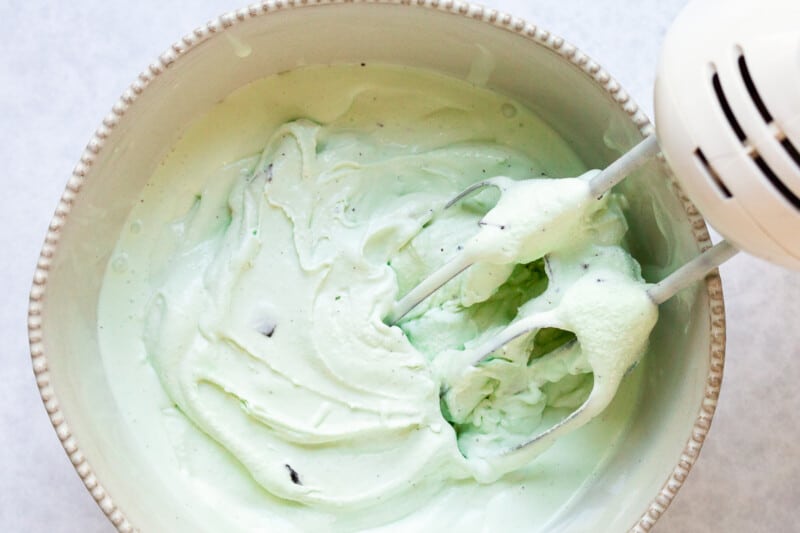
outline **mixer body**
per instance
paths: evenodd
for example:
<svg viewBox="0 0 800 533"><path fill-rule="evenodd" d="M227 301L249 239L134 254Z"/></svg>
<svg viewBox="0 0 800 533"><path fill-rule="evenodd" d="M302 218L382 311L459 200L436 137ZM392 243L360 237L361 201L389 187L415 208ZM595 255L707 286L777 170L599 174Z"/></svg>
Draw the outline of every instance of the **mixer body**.
<svg viewBox="0 0 800 533"><path fill-rule="evenodd" d="M789 268L800 269L800 0L695 0L687 5L670 29L664 43L656 81L655 98L656 127L662 151L686 193L715 228L736 246L752 254Z"/></svg>

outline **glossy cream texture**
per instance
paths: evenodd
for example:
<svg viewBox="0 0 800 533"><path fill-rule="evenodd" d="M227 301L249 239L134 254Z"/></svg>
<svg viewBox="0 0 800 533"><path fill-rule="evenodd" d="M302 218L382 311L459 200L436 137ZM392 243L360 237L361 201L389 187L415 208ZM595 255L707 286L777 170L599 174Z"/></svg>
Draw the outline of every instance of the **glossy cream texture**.
<svg viewBox="0 0 800 533"><path fill-rule="evenodd" d="M592 196L588 182L598 173L592 170L579 178L512 180L494 177L491 182L501 190L500 200L479 222L480 229L459 253L477 262L468 270L457 293L446 296L440 305L402 323L413 333L417 326L405 323L419 320L428 331L447 330L449 324L466 323L477 302L491 309L508 304L509 295L500 288L544 290L541 294L529 293L510 310L516 313L510 324L501 330L485 325L478 327L474 338L465 340L462 349L452 349L459 344L454 338L427 348L441 382L442 402L448 418L458 429L460 447L469 461L474 478L488 483L513 470L521 468L568 431L573 431L601 412L612 400L625 373L642 358L658 314L641 277L638 264L618 245L627 227L617 205ZM545 407L556 405L580 409L547 438L536 439ZM525 280L514 279L514 272L523 264L530 271ZM543 270L531 269L534 260L542 261ZM511 340L499 349L497 339Z"/></svg>
<svg viewBox="0 0 800 533"><path fill-rule="evenodd" d="M164 479L185 489L185 503L211 501L219 511L205 525L245 530L404 528L435 531L450 523L473 531L488 528L493 516L513 515L508 524L543 524L568 508L568 500L612 451L635 401L635 375L609 411L582 431L561 440L532 465L500 479L509 466L486 467L487 461L575 409L601 379L618 380L642 354L655 314L637 295L645 294L637 266L621 247L626 227L618 198L585 201L581 179L561 180L550 205L564 213L542 218L517 196L485 191L445 211L441 207L464 187L487 177L578 176L584 169L562 140L525 108L494 93L431 74L396 67L310 67L266 79L236 92L191 127L148 184L109 265L100 302L100 334L105 364L123 414ZM444 262L467 249L481 260L393 327L383 322L394 300ZM516 339L476 369L452 362L514 321L540 312L561 314L545 332ZM631 326L627 342L608 334L621 321ZM631 316L623 316L631 301L639 305Z"/></svg>

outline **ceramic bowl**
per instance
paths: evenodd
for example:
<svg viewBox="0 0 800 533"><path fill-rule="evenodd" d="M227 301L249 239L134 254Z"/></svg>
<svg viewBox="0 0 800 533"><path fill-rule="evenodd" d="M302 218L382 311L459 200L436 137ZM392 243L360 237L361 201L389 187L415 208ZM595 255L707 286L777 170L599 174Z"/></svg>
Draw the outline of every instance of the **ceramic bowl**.
<svg viewBox="0 0 800 533"><path fill-rule="evenodd" d="M378 62L420 67L481 84L528 104L558 131L589 167L603 167L651 130L649 122L618 83L596 63L561 38L518 18L452 0L352 1L320 0L270 1L223 15L179 40L145 70L115 104L89 142L69 180L49 228L34 277L29 314L30 346L38 387L59 439L89 491L119 531L200 530L192 513L175 504L169 488L151 479L146 458L121 422L99 355L96 323L98 294L110 253L135 198L167 150L195 118L236 89L256 79L307 64ZM578 531L648 531L671 502L698 456L713 415L721 381L724 352L724 318L720 280L714 274L661 307L661 318L652 336L651 349L641 366L642 388L629 428L602 466L542 524L530 528ZM631 248L649 279L657 279L710 244L704 221L676 185L663 161L654 160L620 187L628 194Z"/></svg>

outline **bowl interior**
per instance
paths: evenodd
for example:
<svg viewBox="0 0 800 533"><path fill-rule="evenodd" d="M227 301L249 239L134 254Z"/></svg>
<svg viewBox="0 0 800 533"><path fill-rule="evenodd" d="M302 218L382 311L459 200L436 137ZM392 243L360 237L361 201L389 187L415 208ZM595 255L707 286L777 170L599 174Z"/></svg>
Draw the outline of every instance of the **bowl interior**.
<svg viewBox="0 0 800 533"><path fill-rule="evenodd" d="M588 167L602 167L640 139L640 126L600 82L561 52L516 32L442 10L410 7L396 4L352 3L285 9L239 22L197 45L150 82L106 138L73 205L52 262L42 311L43 339L51 383L78 444L102 484L131 523L143 531L196 529L198 519L191 506L176 499L148 468L145 455L120 419L100 358L96 330L98 293L106 264L134 200L162 158L190 122L233 91L251 81L306 64L381 62L429 69L489 87L529 105L564 137ZM643 368L643 390L629 430L596 476L542 526L586 531L601 523L608 530L624 530L636 524L673 470L691 433L704 396L709 367L710 321L708 292L700 284L664 305ZM648 280L656 280L694 255L698 247L692 225L661 161L653 161L622 185L629 201L630 244Z"/></svg>

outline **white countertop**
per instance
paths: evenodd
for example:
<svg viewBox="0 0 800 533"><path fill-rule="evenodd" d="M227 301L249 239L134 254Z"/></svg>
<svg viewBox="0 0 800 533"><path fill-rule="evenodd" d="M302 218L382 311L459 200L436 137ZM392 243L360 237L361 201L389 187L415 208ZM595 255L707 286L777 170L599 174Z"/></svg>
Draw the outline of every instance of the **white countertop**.
<svg viewBox="0 0 800 533"><path fill-rule="evenodd" d="M243 5L235 0L196 0L190 2L81 0L69 2L7 0L0 5L0 154L5 165L2 174L0 248L0 344L3 348L0 391L0 532L109 532L114 531L77 477L51 428L34 383L26 340L27 297L34 266L49 219L70 173L88 139L110 107L139 71L176 39L213 16ZM800 512L800 394L800 324L800 276L741 254L722 268L728 315L728 345L725 381L718 411L698 465L655 531L708 532L797 531ZM487 0L482 3L521 16L568 39L599 62L622 83L650 116L655 64L662 35L684 0L598 1L586 0Z"/></svg>

